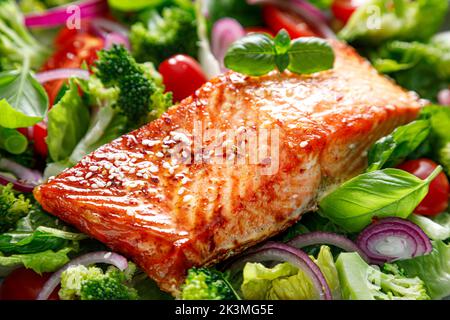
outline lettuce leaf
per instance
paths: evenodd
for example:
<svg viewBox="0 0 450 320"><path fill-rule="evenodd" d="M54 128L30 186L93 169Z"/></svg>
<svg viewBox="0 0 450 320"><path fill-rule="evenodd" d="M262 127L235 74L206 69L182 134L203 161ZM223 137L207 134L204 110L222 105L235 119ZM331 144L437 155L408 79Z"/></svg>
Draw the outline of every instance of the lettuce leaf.
<svg viewBox="0 0 450 320"><path fill-rule="evenodd" d="M288 263L279 264L271 268L266 267L259 263L247 263L244 268L243 273L243 282L241 286L242 297L248 300L302 300L317 299L318 295L314 288L310 279L302 272L295 267ZM317 258L313 260L319 267L324 275L333 295L334 299L340 299L340 289L338 276L330 248L326 246L322 246Z"/></svg>
<svg viewBox="0 0 450 320"><path fill-rule="evenodd" d="M339 32L339 37L348 41L356 41L368 44L372 44L376 45L388 40L398 39L399 40L427 40L438 31L445 17L448 7L448 2L441 0L392 0L388 1L384 0L371 0L366 2L358 8L344 28Z"/></svg>
<svg viewBox="0 0 450 320"><path fill-rule="evenodd" d="M40 274L44 272L53 272L59 269L65 264L70 261L68 255L73 249L69 247L56 251L48 250L41 252L29 254L17 254L5 257L1 252L0 255L0 277L6 276L9 272L16 268L23 266L32 270Z"/></svg>
<svg viewBox="0 0 450 320"><path fill-rule="evenodd" d="M430 254L407 260L399 261L396 264L405 271L408 276L414 276L418 277L424 281L428 292L432 299L441 299L450 295L450 244L446 244L442 241L433 241L433 250Z"/></svg>
<svg viewBox="0 0 450 320"><path fill-rule="evenodd" d="M433 218L429 218L421 215L412 214L408 219L416 224L433 240L445 240L450 238L450 214L445 212Z"/></svg>
<svg viewBox="0 0 450 320"><path fill-rule="evenodd" d="M89 125L90 117L89 109L84 103L78 92L78 88L75 81L71 80L69 84L69 88L55 106L48 112L48 131L47 142L50 156L53 161L60 161L69 157L77 144L87 131Z"/></svg>

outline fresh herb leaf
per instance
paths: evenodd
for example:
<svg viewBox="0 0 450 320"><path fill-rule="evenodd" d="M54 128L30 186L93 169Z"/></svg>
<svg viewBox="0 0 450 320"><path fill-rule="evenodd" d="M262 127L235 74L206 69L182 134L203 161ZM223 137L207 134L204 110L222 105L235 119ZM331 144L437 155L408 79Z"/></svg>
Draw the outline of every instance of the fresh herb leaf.
<svg viewBox="0 0 450 320"><path fill-rule="evenodd" d="M430 182L442 171L442 167L438 167L427 179L422 180L404 171L396 169L387 169L374 171L362 174L344 183L337 189L325 196L319 203L319 213L350 232L358 232L371 223L373 218L394 217L407 218L427 194Z"/></svg>
<svg viewBox="0 0 450 320"><path fill-rule="evenodd" d="M241 73L253 76L258 76L266 74L274 69L276 52L274 42L272 38L265 34L255 33L247 36L239 40L232 44L227 53L224 60L225 66L228 68Z"/></svg>
<svg viewBox="0 0 450 320"><path fill-rule="evenodd" d="M378 140L370 149L368 155L368 161L369 165L366 171L368 172L388 167L393 167L400 163L410 154L416 150L429 135L430 131L430 123L426 120L418 120L395 129L393 133Z"/></svg>
<svg viewBox="0 0 450 320"><path fill-rule="evenodd" d="M90 115L88 107L86 107L78 92L78 88L74 81L70 81L69 88L59 102L49 111L48 118L48 131L47 142L50 156L53 161L60 161L69 157L77 144L85 134L88 128L90 120Z"/></svg>
<svg viewBox="0 0 450 320"><path fill-rule="evenodd" d="M263 33L254 33L242 38L231 45L225 57L224 61L227 68L245 74L253 76L260 76L268 73L276 68L281 72L287 69L292 72L302 74L307 74L322 71L333 67L334 59L334 54L333 50L327 41L318 38L296 39L291 42L289 35L285 30L281 30L275 38Z"/></svg>
<svg viewBox="0 0 450 320"><path fill-rule="evenodd" d="M48 104L48 98L44 89L31 74L25 65L21 70L8 71L0 73L0 126L7 128L16 128L32 126L42 120L47 112Z"/></svg>
<svg viewBox="0 0 450 320"><path fill-rule="evenodd" d="M292 41L291 46L288 52L290 59L290 63L288 67L289 70L295 73L304 74L308 74L325 70L332 68L334 63L334 54L333 50L326 40L311 37L307 38L299 38Z"/></svg>

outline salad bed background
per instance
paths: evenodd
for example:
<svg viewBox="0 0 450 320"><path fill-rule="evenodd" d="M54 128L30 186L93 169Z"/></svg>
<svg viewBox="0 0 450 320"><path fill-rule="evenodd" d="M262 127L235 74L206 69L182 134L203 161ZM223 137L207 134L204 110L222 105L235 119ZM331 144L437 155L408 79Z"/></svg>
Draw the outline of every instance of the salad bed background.
<svg viewBox="0 0 450 320"><path fill-rule="evenodd" d="M192 43L198 40L210 42L195 25L209 24L188 1L174 1L176 9L163 11L159 17L145 14L141 19L165 19L161 33L150 33L144 22L136 22L132 36L128 39L116 25L109 38L85 30L74 34L64 29L58 36L56 51L45 64L44 70L59 68L77 68L78 75L69 81L59 79L46 82L43 89L29 70L37 71L46 50L32 36L9 53L10 59L1 59L1 66L9 75L0 87L1 97L8 98L1 105L11 116L0 119L2 136L16 139L10 150L3 149L0 166L9 172L1 179L14 181L16 189L26 193L33 187L16 179L39 182L41 175L36 169L45 169L45 176L49 177L74 164L92 150L118 136L158 116L170 105L188 95L211 75L223 68L224 49L213 52L216 59L207 61ZM409 195L409 210L388 212L386 216L407 217L427 233L423 252L429 255L391 264L379 261L380 268L370 266L355 253L340 254L339 239L330 246L322 245L320 236L317 244L302 248L320 269L334 298L375 299L405 298L410 299L442 298L450 294L449 278L450 270L449 236L450 232L450 214L444 213L433 219L417 215L409 215L424 196L430 182L405 176L411 183L410 187L421 185L422 195L410 195L406 187L404 192ZM45 213L29 195L15 192L10 185L1 189L0 208L5 213L0 220L0 278L14 271L23 284L5 281L0 291L5 299L7 290L10 298L23 298L14 286L30 296L37 296L50 274L75 258L87 254L89 265L96 261L91 253L107 254L107 248ZM183 293L184 299L236 299L236 292L245 299L304 299L319 298L312 282L301 269L284 262L272 267L256 263L247 263L237 285L231 285L229 274L209 269L191 269ZM449 135L450 113L430 106L422 115L420 119L378 142L372 149L369 171L358 178L376 182L393 176L393 171L384 171L381 177L379 170L396 166L406 159L431 158L449 170L450 166ZM63 275L60 297L66 299L171 299L131 263L123 264L120 259L108 256L107 262L116 267L107 267L103 264L89 267L76 266ZM357 241L358 235L374 218L373 211L366 213L366 220L360 225L350 222L346 225L327 208L327 200L321 203L321 215L309 213L296 225L274 240L284 243L304 234L332 233ZM428 75L401 61L389 51L381 50L372 58L378 68L402 83L401 73L410 70L422 80ZM178 51L199 59L201 64L187 58L177 58L178 63L186 63L192 72L187 76L195 86L181 93L179 84L169 82L175 77L165 59ZM255 26L263 23L253 7L241 6L246 10L231 13L242 22ZM17 83L24 77L32 98L17 94ZM336 194L326 197L332 208L339 199L351 196L339 188ZM11 28L22 37L28 38L28 33L19 21L13 21ZM52 106L46 126L35 122L46 114L47 98ZM35 38L47 39L52 30L35 30ZM431 91L424 90L423 95L436 100L437 85L433 83ZM418 245L421 234L401 248L406 250ZM177 30L166 42L158 43L157 37ZM126 74L108 66L112 60L114 65L126 66ZM29 140L17 135L15 128L32 126L32 130L19 129ZM125 80L130 77L143 86L138 88ZM25 2L34 8L38 4L54 6L45 2ZM354 278L351 274L366 274L374 278ZM126 49L131 41L134 48L133 57ZM119 18L125 21L135 18L119 13ZM140 93L131 97L122 93L136 90ZM11 95L21 102L10 106ZM350 218L355 209L343 208ZM108 49L96 57L96 52L104 47ZM95 29L99 32L109 28L104 25ZM148 61L158 65L160 74ZM68 42L83 44L73 48ZM371 178L373 169L378 175L376 179ZM69 51L75 58L66 59ZM32 272L16 269L23 266ZM0 19L12 19L5 16L0 14ZM115 5L127 5L118 0ZM450 24L447 17L445 31ZM362 53L367 48L358 46ZM11 15L14 11L2 10ZM37 80L44 75L36 74Z"/></svg>

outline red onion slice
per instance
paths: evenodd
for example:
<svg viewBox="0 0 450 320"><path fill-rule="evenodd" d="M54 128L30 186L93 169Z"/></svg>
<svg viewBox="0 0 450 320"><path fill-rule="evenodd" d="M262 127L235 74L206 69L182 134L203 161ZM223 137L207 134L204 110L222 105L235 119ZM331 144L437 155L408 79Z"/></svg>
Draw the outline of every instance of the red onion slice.
<svg viewBox="0 0 450 320"><path fill-rule="evenodd" d="M221 67L221 71L224 72L228 70L224 67L224 59L226 52L231 44L245 35L245 30L238 21L232 18L222 18L217 21L213 26L211 38L212 42L212 52L219 62Z"/></svg>
<svg viewBox="0 0 450 320"><path fill-rule="evenodd" d="M90 71L77 68L63 68L59 69L52 69L54 70L45 71L35 74L35 77L38 82L42 84L43 83L54 80L65 79L72 77L80 78L81 79L88 80L89 78L89 72Z"/></svg>
<svg viewBox="0 0 450 320"><path fill-rule="evenodd" d="M247 3L252 4L271 4L283 9L294 12L300 16L306 23L319 33L321 37L332 39L337 39L336 34L332 31L328 25L327 21L327 17L318 9L306 1L302 0L247 0Z"/></svg>
<svg viewBox="0 0 450 320"><path fill-rule="evenodd" d="M0 184L5 185L12 183L15 190L28 193L33 191L34 187L42 183L43 179L41 172L27 168L11 160L4 158L0 159L0 169L10 172L18 178L16 179L8 175L0 174Z"/></svg>
<svg viewBox="0 0 450 320"><path fill-rule="evenodd" d="M439 104L446 106L450 106L450 89L442 89L438 94L438 100Z"/></svg>
<svg viewBox="0 0 450 320"><path fill-rule="evenodd" d="M54 273L47 281L44 285L36 300L47 300L52 293L61 281L61 275L63 272L71 267L82 265L87 266L99 263L103 263L113 265L122 271L128 267L128 263L126 258L116 253L104 251L99 251L86 254L78 257L72 260L60 269Z"/></svg>
<svg viewBox="0 0 450 320"><path fill-rule="evenodd" d="M129 30L123 26L113 21L107 19L101 18L97 18L92 20L92 31L97 35L103 38L105 42L104 47L105 49L109 49L113 44L120 44L124 45L128 49L130 49L130 44L128 36L129 34Z"/></svg>
<svg viewBox="0 0 450 320"><path fill-rule="evenodd" d="M365 253L353 242L344 236L329 232L316 231L318 232L313 232L299 235L287 242L286 244L293 247L301 249L307 246L314 245L321 245L323 244L332 245L342 249L348 252L357 252L367 263L369 260Z"/></svg>
<svg viewBox="0 0 450 320"><path fill-rule="evenodd" d="M288 262L302 271L311 279L314 287L317 291L321 300L332 300L331 291L320 269L311 259L307 254L300 250L284 244L269 242L262 246L248 251L231 264L229 268L232 276L241 271L247 262L262 262L267 261L284 262Z"/></svg>
<svg viewBox="0 0 450 320"><path fill-rule="evenodd" d="M408 220L397 218L384 218L372 224L362 231L359 235L356 242L359 247L364 251L369 258L371 263L376 264L381 264L392 261L406 259L427 254L431 252L432 246L430 239L426 235L417 225Z"/></svg>
<svg viewBox="0 0 450 320"><path fill-rule="evenodd" d="M122 34L113 32L107 34L104 39L104 49L109 49L115 44L120 44L122 45L129 50L130 50L130 43L128 38Z"/></svg>
<svg viewBox="0 0 450 320"><path fill-rule="evenodd" d="M74 15L74 11L70 9L76 7L78 8L81 19L91 18L99 16L106 12L108 9L107 0L88 0L86 1L80 1L50 9L44 12L34 13L25 16L25 25L28 27L39 27L50 28L65 25L70 17Z"/></svg>

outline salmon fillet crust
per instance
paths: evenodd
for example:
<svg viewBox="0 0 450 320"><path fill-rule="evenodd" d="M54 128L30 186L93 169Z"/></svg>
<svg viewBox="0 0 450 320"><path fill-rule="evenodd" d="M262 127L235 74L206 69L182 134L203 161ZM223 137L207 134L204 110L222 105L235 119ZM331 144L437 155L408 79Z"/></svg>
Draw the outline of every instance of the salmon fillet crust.
<svg viewBox="0 0 450 320"><path fill-rule="evenodd" d="M206 83L193 95L170 109L158 119L129 134L122 136L85 157L81 162L35 189L34 195L44 209L135 261L162 289L176 296L189 267L211 265L279 233L298 221L302 214L315 208L319 197L339 183L361 172L365 168L367 150L373 142L389 133L396 127L414 120L423 103L414 94L406 92L378 73L348 45L333 41L336 58L334 69L310 75L300 75L274 72L263 77L249 77L231 71Z"/></svg>

